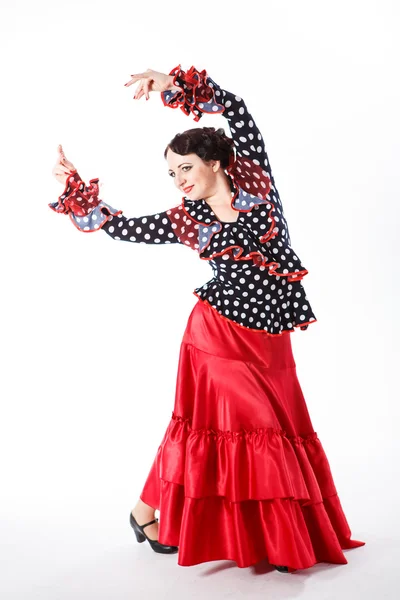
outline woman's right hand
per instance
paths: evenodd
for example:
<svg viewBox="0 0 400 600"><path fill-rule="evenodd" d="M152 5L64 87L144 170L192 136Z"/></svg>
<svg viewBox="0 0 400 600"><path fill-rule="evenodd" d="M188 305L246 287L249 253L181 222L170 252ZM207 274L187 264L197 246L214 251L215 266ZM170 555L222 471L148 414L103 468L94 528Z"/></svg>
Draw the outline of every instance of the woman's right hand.
<svg viewBox="0 0 400 600"><path fill-rule="evenodd" d="M72 163L66 158L63 150L62 145L59 145L57 150L58 152L58 156L57 161L52 171L52 173L59 182L65 186L68 176L76 172L76 169Z"/></svg>
<svg viewBox="0 0 400 600"><path fill-rule="evenodd" d="M139 99L145 94L147 101L149 98L149 91L159 92L163 92L173 88L173 76L158 72L148 68L145 72L131 75L131 80L124 85L126 86L130 86L140 80L140 82L136 89L134 97L135 99Z"/></svg>

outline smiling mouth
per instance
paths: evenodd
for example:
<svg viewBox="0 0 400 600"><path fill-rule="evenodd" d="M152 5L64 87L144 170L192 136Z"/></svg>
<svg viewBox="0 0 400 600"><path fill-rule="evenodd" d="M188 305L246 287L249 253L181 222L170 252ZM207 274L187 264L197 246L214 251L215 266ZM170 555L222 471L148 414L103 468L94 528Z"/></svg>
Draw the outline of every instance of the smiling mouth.
<svg viewBox="0 0 400 600"><path fill-rule="evenodd" d="M186 193L190 192L191 190L194 186L193 185L191 186L187 187L189 188L184 188L183 192L184 191Z"/></svg>

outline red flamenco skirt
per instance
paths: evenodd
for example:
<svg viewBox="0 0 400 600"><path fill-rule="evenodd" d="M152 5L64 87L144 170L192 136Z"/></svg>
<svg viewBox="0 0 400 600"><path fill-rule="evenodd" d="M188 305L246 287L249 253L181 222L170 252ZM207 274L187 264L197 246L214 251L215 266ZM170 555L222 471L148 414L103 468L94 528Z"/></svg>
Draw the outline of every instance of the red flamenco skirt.
<svg viewBox="0 0 400 600"><path fill-rule="evenodd" d="M240 327L222 316L206 302L199 300L190 314L180 350L174 410L140 497L146 503L160 511L159 543L179 546L178 565L189 566L214 560L234 560L238 567L247 567L266 559L270 564L287 566L293 569L306 569L320 562L348 564L342 550L362 546L365 542L353 540L333 480L328 460L312 424L297 377L289 333L274 336Z"/></svg>

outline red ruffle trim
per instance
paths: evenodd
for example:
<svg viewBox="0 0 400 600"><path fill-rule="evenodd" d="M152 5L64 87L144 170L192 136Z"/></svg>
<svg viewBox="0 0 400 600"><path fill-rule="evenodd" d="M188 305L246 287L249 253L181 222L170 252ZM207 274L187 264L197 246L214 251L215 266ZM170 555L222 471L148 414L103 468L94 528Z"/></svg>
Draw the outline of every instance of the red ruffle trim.
<svg viewBox="0 0 400 600"><path fill-rule="evenodd" d="M294 570L309 568L318 563L348 564L343 550L363 546L365 542L350 539L350 534L340 501L337 495L325 499L321 503L302 507L299 502L292 499L277 498L268 500L249 500L234 504L223 497L210 497L199 499L184 497L184 487L161 479L160 484L161 510L160 515L168 515L164 520L160 516L159 543L179 546L178 566L190 566L216 560L232 560L241 568L248 567L265 560L270 564L285 565ZM141 499L149 504L149 498L142 494Z"/></svg>
<svg viewBox="0 0 400 600"><path fill-rule="evenodd" d="M207 245L204 246L199 254L201 260L209 261L219 256L229 253L232 259L236 261L246 261L251 260L254 264L268 268L269 274L287 278L288 282L301 280L308 274L308 270L304 268L297 271L289 271L286 273L278 272L277 268L283 266L275 261L268 262L269 258L259 250L249 250L238 243L224 248L220 251L213 252L210 256L201 256L210 245L215 234L213 234L208 241ZM212 229L213 225L220 223L217 219L206 225L201 221L198 220L187 211L185 205L185 198L183 198L180 208L187 219L199 226L207 227ZM268 232L258 239L264 242L274 237L276 233L272 231L274 224L273 220ZM186 243L191 244L191 239L188 235L193 232L190 230L186 233L185 231L180 233L180 238ZM273 208L268 212L272 219L271 213ZM232 250L237 250L236 255ZM218 234L221 230L214 232ZM273 206L272 202L268 203ZM179 214L177 213L179 220Z"/></svg>
<svg viewBox="0 0 400 600"><path fill-rule="evenodd" d="M199 71L193 66L186 72L181 69L180 64L170 71L169 75L173 75L173 85L180 88L180 91L176 91L172 98L166 101L165 92L161 94L161 96L164 106L168 106L172 108L180 108L186 115L193 114L196 122L199 120L204 112L202 104L213 100L214 114L223 113L226 108L214 100L214 92L211 87L207 84L207 74L206 70Z"/></svg>
<svg viewBox="0 0 400 600"><path fill-rule="evenodd" d="M58 203L52 203L48 206L56 212L67 214L71 212L77 217L86 216L101 202L98 197L99 191L99 178L91 179L87 187L76 171L67 178L64 191L58 198Z"/></svg>
<svg viewBox="0 0 400 600"><path fill-rule="evenodd" d="M189 420L173 414L141 496L143 501L160 510L159 542L163 544L179 546L178 565L189 566L212 560L234 560L239 567L246 567L266 559L272 564L285 565L293 569L308 568L319 562L347 564L342 550L362 546L366 542L351 540L351 533L335 488L327 459L316 432L303 436L288 436L284 430L262 428L239 432L217 431L209 429L191 430Z"/></svg>
<svg viewBox="0 0 400 600"><path fill-rule="evenodd" d="M99 193L98 178L92 179L87 187L76 171L67 178L64 191L59 197L57 202L48 204L51 209L58 213L69 215L71 221L76 228L81 231L87 233L96 231L102 228L107 221L110 215L114 216L122 213L122 210L117 210L100 200L98 196Z"/></svg>

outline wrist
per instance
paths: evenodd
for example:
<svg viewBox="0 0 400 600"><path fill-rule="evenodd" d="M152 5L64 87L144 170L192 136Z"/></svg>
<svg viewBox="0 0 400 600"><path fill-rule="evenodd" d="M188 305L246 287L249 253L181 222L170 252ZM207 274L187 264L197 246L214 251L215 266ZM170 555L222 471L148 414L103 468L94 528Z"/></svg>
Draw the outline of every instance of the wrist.
<svg viewBox="0 0 400 600"><path fill-rule="evenodd" d="M174 75L170 75L169 78L169 85L168 89L171 91L179 91L182 89L174 84Z"/></svg>

